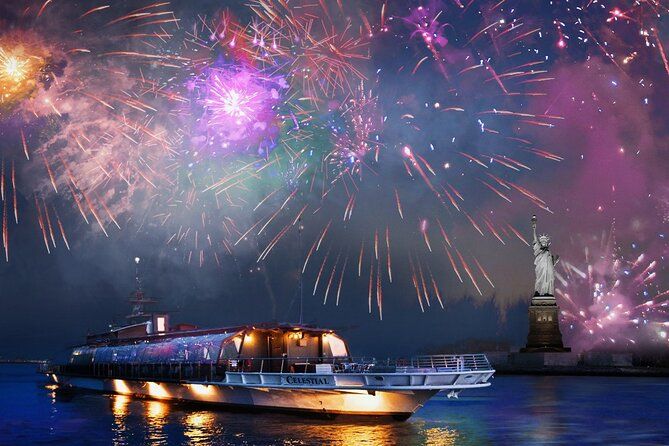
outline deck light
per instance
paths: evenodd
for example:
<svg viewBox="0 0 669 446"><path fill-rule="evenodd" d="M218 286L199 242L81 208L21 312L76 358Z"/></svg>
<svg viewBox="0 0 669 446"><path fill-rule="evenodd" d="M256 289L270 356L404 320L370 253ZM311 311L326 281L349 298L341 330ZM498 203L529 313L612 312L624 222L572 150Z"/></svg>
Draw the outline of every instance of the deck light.
<svg viewBox="0 0 669 446"><path fill-rule="evenodd" d="M201 384L192 384L191 383L190 388L193 392L194 393L201 396L210 396L215 394L215 390L214 386L205 385Z"/></svg>
<svg viewBox="0 0 669 446"><path fill-rule="evenodd" d="M169 398L170 396L169 392L165 389L158 383L154 382L148 382L149 394L151 397L158 398Z"/></svg>
<svg viewBox="0 0 669 446"><path fill-rule="evenodd" d="M114 391L121 394L131 394L132 392L124 380L116 379L114 379L113 382Z"/></svg>

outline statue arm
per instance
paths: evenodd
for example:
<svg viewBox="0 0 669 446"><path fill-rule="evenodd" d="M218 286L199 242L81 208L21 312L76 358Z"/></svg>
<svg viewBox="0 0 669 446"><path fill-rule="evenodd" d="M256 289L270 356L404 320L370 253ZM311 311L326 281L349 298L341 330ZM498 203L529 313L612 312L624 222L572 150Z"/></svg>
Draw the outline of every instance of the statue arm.
<svg viewBox="0 0 669 446"><path fill-rule="evenodd" d="M533 243L538 243L537 235L536 230L536 223L534 223L532 224L533 236Z"/></svg>

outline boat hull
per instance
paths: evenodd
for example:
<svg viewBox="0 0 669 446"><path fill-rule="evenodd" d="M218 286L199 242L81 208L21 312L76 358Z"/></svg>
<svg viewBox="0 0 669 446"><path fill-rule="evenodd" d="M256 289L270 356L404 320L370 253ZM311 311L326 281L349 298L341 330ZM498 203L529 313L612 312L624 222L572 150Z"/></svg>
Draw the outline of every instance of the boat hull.
<svg viewBox="0 0 669 446"><path fill-rule="evenodd" d="M402 420L409 417L424 405L427 400L437 393L437 389L402 390L326 389L272 388L264 387L236 386L223 383L184 383L71 376L53 374L50 379L62 387L168 400L215 404L223 407L253 410L267 410L291 412L305 412L329 416L341 414L359 416L388 416Z"/></svg>

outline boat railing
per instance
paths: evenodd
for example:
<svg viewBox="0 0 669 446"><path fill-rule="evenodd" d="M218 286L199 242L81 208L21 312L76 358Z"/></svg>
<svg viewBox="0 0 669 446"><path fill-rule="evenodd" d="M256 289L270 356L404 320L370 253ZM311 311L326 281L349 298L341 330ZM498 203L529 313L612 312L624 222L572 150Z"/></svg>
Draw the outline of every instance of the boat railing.
<svg viewBox="0 0 669 446"><path fill-rule="evenodd" d="M229 359L225 360L225 369L230 372L283 373L389 373L436 372L461 372L485 370L492 370L491 366L484 354L465 354L461 355L431 355L417 356L405 359L377 359L373 357L352 357L348 356L334 357L286 357L272 358L256 357Z"/></svg>
<svg viewBox="0 0 669 446"><path fill-rule="evenodd" d="M187 362L176 361L172 362L132 363L102 363L49 365L40 370L44 373L72 375L108 379L154 380L178 382L189 381L200 381L217 382L224 381L226 372L295 374L302 373L318 373L322 374L345 373L426 373L482 371L493 370L484 354L464 354L462 355L442 355L420 356L403 359L378 359L371 357L353 357L349 356L331 357L277 357L273 358L255 357Z"/></svg>
<svg viewBox="0 0 669 446"><path fill-rule="evenodd" d="M411 366L417 368L423 368L427 367L434 368L455 368L467 370L486 370L492 367L484 354L466 354L464 355L432 355L416 356L411 359Z"/></svg>

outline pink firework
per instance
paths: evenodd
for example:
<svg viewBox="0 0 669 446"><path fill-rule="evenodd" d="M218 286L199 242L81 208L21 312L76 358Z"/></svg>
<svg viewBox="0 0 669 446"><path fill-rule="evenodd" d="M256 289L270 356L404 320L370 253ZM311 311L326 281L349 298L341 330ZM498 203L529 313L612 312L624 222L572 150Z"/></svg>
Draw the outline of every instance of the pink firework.
<svg viewBox="0 0 669 446"><path fill-rule="evenodd" d="M604 236L599 246L586 246L584 251L585 263L576 265L568 260L562 262L558 271L556 291L561 307L567 333L571 343L576 349L583 350L605 346L611 348L634 345L640 343L667 343L667 310L669 306L667 291L663 291L657 278L663 269L662 256L655 256L645 252L635 254L626 259L610 234Z"/></svg>
<svg viewBox="0 0 669 446"><path fill-rule="evenodd" d="M199 136L194 137L196 141L205 142L213 152L219 149L225 151L254 151L261 155L266 155L275 144L279 131L279 111L282 93L288 86L282 78L273 78L251 68L238 66L226 68L211 68L204 77L193 84L198 96L195 105L201 108L200 129Z"/></svg>

